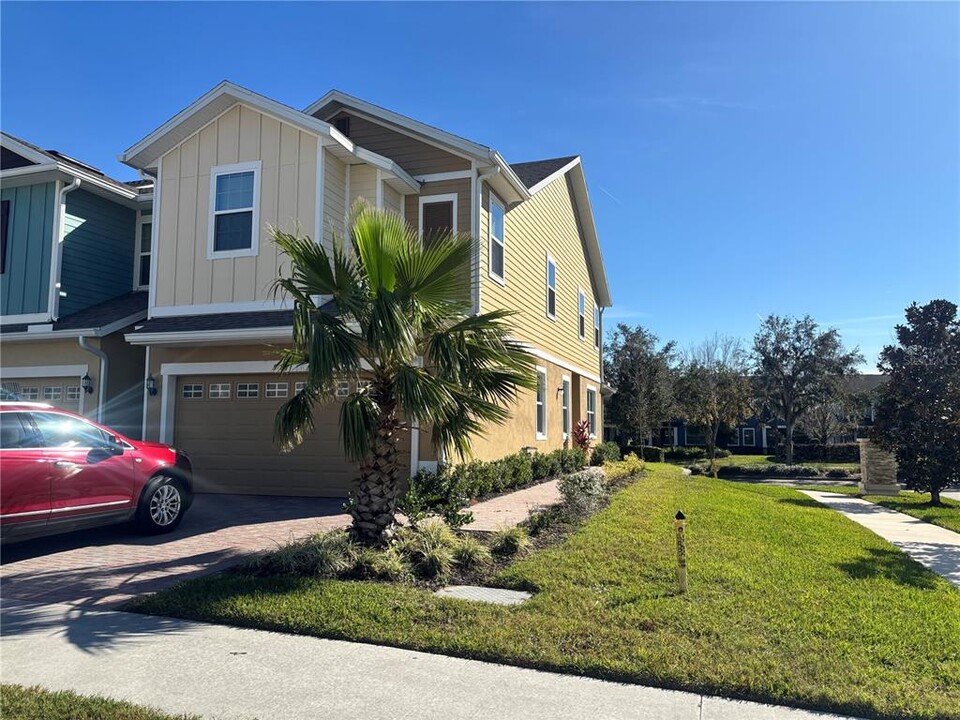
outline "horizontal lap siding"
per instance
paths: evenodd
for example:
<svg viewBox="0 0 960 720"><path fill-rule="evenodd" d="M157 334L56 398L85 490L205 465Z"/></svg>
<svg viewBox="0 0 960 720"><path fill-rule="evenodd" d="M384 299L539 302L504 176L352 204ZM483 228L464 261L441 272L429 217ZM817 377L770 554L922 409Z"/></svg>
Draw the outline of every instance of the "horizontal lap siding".
<svg viewBox="0 0 960 720"><path fill-rule="evenodd" d="M502 286L489 277L489 189L484 187L481 217L481 256L482 310L509 309L519 313L511 319L521 339L550 354L594 375L599 375L599 352L593 345L593 309L596 305L583 245L578 227L571 193L565 178L559 178L531 198L508 211L505 220L505 268L506 284ZM546 261L548 252L557 261L557 293L556 320L549 319L546 314ZM586 294L586 337L581 341L578 329L578 292L581 287Z"/></svg>
<svg viewBox="0 0 960 720"><path fill-rule="evenodd" d="M345 220L347 211L346 192L346 163L333 155L325 149L323 174L324 178L323 241L328 250L332 248L334 234L344 239Z"/></svg>
<svg viewBox="0 0 960 720"><path fill-rule="evenodd" d="M384 209L397 214L402 214L403 197L400 192L384 183L383 188L383 199Z"/></svg>
<svg viewBox="0 0 960 720"><path fill-rule="evenodd" d="M0 189L0 200L9 201L8 240L5 272L0 277L0 312L4 315L31 314L47 311L49 291L54 209L56 200L56 186L53 182L9 188Z"/></svg>
<svg viewBox="0 0 960 720"><path fill-rule="evenodd" d="M362 147L391 159L412 175L416 175L463 170L469 170L471 166L470 161L381 125L342 111L329 121L333 124L342 117L350 116L350 140Z"/></svg>
<svg viewBox="0 0 960 720"><path fill-rule="evenodd" d="M67 193L61 275L61 291L66 294L60 298L58 314L62 317L132 291L133 265L136 237L136 211L85 191L81 189Z"/></svg>
<svg viewBox="0 0 960 720"><path fill-rule="evenodd" d="M423 197L456 193L457 199L458 226L456 230L460 232L470 232L471 224L471 179L458 179L424 183L421 188L420 195L405 195L405 217L414 228L419 228L419 198Z"/></svg>
<svg viewBox="0 0 960 720"><path fill-rule="evenodd" d="M163 157L160 200L159 241L157 251L157 304L162 306L267 300L271 298L270 285L283 261L266 229L269 225L310 234L315 233L317 189L316 185L317 138L290 125L238 104ZM255 257L207 260L210 204L210 173L214 166L261 160L259 231L259 254Z"/></svg>
<svg viewBox="0 0 960 720"><path fill-rule="evenodd" d="M356 164L351 166L350 173L350 208L352 209L358 199L363 199L372 206L376 206L376 199L377 169L369 165Z"/></svg>

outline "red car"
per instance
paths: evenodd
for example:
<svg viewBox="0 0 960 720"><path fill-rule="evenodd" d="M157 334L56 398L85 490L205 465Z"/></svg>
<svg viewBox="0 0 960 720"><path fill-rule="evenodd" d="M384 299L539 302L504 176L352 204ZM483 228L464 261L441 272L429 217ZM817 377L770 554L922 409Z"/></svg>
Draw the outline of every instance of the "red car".
<svg viewBox="0 0 960 720"><path fill-rule="evenodd" d="M187 455L167 445L130 439L78 415L43 403L18 402L0 402L0 543L132 520L145 533L162 533L176 529L192 500L192 469Z"/></svg>

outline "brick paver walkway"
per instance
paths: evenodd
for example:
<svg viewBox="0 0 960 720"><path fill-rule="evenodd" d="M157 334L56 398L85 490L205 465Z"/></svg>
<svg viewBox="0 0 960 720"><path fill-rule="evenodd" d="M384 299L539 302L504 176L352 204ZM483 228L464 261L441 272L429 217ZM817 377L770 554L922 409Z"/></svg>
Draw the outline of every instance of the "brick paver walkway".
<svg viewBox="0 0 960 720"><path fill-rule="evenodd" d="M526 519L532 511L540 507L556 504L561 500L557 480L553 480L476 504L470 508L474 515L474 521L463 529L470 531L493 531L503 527L514 526Z"/></svg>
<svg viewBox="0 0 960 720"><path fill-rule="evenodd" d="M179 528L169 535L141 536L128 525L106 527L4 546L0 571L0 593L4 600L25 600L33 602L108 605L119 603L137 595L156 591L184 579L225 567L248 553L273 547L292 538L347 525L349 518L341 513L342 500L323 499L200 494L196 499Z"/></svg>

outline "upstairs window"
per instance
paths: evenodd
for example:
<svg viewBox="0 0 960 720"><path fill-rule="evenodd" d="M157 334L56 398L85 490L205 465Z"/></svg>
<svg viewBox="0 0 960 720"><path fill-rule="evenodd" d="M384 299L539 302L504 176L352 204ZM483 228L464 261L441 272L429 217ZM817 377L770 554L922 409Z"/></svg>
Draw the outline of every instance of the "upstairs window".
<svg viewBox="0 0 960 720"><path fill-rule="evenodd" d="M496 197L490 194L490 221L489 230L490 236L489 259L489 270L491 277L501 282L505 282L505 254L504 225L505 209L503 205Z"/></svg>
<svg viewBox="0 0 960 720"><path fill-rule="evenodd" d="M601 320L599 307L595 306L593 315L594 317L594 344L596 349L600 349L601 345Z"/></svg>
<svg viewBox="0 0 960 720"><path fill-rule="evenodd" d="M140 217L139 230L139 239L137 273L137 289L147 289L150 281L150 271L152 236L152 217L148 215Z"/></svg>
<svg viewBox="0 0 960 720"><path fill-rule="evenodd" d="M430 245L435 239L456 231L457 197L456 193L432 196L420 196L420 233L426 245Z"/></svg>
<svg viewBox="0 0 960 720"><path fill-rule="evenodd" d="M259 233L258 210L260 161L213 168L211 175L211 199L210 236L208 254L209 259L251 256L257 255Z"/></svg>
<svg viewBox="0 0 960 720"><path fill-rule="evenodd" d="M584 291L581 289L578 294L578 332L581 340L585 339L586 321L586 297Z"/></svg>
<svg viewBox="0 0 960 720"><path fill-rule="evenodd" d="M6 271L8 240L8 230L10 211L10 200L0 201L0 274L7 272Z"/></svg>
<svg viewBox="0 0 960 720"><path fill-rule="evenodd" d="M546 296L546 314L551 319L556 319L556 294L557 268L555 260L548 255L547 259L546 274L546 285L547 289Z"/></svg>

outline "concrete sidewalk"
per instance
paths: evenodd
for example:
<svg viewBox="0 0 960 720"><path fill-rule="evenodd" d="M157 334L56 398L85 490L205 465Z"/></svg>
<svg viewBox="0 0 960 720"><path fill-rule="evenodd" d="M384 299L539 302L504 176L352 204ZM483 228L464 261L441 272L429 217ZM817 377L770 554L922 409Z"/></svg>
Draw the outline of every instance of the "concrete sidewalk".
<svg viewBox="0 0 960 720"><path fill-rule="evenodd" d="M960 534L902 513L847 495L815 491L800 491L819 502L836 510L855 522L869 529L894 545L921 564L960 587Z"/></svg>
<svg viewBox="0 0 960 720"><path fill-rule="evenodd" d="M354 720L358 717L443 719L460 718L582 720L618 719L707 720L828 720L840 716L544 672L378 646L328 640L71 606L4 603L0 616L2 625L0 678L3 682L112 697L148 705L172 713L198 713L208 718L278 720L312 718Z"/></svg>

